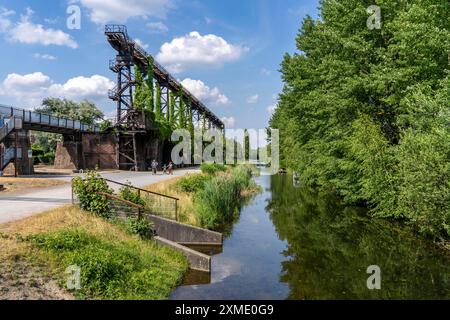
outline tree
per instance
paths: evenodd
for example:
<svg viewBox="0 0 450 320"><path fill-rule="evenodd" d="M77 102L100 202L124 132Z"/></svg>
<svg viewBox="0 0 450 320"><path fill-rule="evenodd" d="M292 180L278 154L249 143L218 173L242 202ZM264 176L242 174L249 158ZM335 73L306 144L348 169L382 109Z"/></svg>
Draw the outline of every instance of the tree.
<svg viewBox="0 0 450 320"><path fill-rule="evenodd" d="M244 157L246 161L250 160L250 137L247 129L245 129L244 132L244 153L245 151Z"/></svg>
<svg viewBox="0 0 450 320"><path fill-rule="evenodd" d="M280 129L280 152L282 164L301 173L302 182L326 190L336 190L348 204L364 204L370 207L375 215L403 219L414 225L422 233L435 238L450 238L450 188L442 177L450 176L450 166L442 165L450 162L450 153L446 152L449 135L449 72L448 53L450 49L450 27L447 1L420 0L376 1L381 8L383 22L381 29L370 30L366 24L368 17L366 10L371 3L357 0L322 0L320 8L321 20L305 18L296 40L298 53L284 56L281 69L284 86L277 108L270 121L271 128Z"/></svg>
<svg viewBox="0 0 450 320"><path fill-rule="evenodd" d="M34 109L37 112L43 113L59 117L67 118L81 121L83 123L91 125L102 119L104 115L102 111L93 103L86 100L79 102L79 103L65 99L53 98L45 98L42 103L42 107Z"/></svg>
<svg viewBox="0 0 450 320"><path fill-rule="evenodd" d="M104 116L102 111L93 103L85 100L79 103L65 99L53 98L44 99L40 108L36 108L35 111L53 116L77 120L85 124L91 125L100 121ZM46 164L53 163L57 142L61 140L61 135L53 133L39 132L32 132L32 147L36 154L40 153L43 155L35 158L36 159L35 163L45 162Z"/></svg>

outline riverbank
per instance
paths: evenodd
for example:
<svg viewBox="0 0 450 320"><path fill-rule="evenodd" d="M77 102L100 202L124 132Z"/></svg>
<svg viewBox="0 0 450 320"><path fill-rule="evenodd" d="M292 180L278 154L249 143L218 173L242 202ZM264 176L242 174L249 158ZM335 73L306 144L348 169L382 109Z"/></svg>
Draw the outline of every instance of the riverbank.
<svg viewBox="0 0 450 320"><path fill-rule="evenodd" d="M178 252L158 245L151 240L144 240L101 218L97 217L74 206L65 206L21 220L7 223L0 226L0 267L8 272L2 272L0 284L0 299L166 299L177 285L181 284L188 267L186 259ZM74 264L81 268L81 289L74 291L64 290L67 279L66 268Z"/></svg>

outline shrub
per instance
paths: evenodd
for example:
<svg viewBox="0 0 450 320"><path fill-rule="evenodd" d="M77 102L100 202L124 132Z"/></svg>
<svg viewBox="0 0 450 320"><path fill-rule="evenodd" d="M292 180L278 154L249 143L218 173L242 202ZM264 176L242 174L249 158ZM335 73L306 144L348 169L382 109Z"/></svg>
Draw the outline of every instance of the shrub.
<svg viewBox="0 0 450 320"><path fill-rule="evenodd" d="M80 203L80 207L85 210L93 212L101 216L105 217L109 217L109 207L107 199L103 196L97 193L100 192L112 194L112 191L109 187L105 180L101 177L99 173L95 171L87 171L84 179L80 177L73 178L73 189Z"/></svg>
<svg viewBox="0 0 450 320"><path fill-rule="evenodd" d="M204 162L206 163L202 163L200 168L201 168L202 173L207 174L213 175L219 172L223 172L226 171L226 167L224 165L213 163L208 163Z"/></svg>
<svg viewBox="0 0 450 320"><path fill-rule="evenodd" d="M184 177L177 182L177 187L180 191L188 193L195 193L199 191L204 189L205 183L206 182L211 179L207 175L201 174L197 174L195 175L189 175Z"/></svg>
<svg viewBox="0 0 450 320"><path fill-rule="evenodd" d="M147 239L151 238L152 234L152 223L145 217L141 217L140 221L137 217L132 216L134 217L129 217L127 220L127 230L131 233L136 234L145 239Z"/></svg>

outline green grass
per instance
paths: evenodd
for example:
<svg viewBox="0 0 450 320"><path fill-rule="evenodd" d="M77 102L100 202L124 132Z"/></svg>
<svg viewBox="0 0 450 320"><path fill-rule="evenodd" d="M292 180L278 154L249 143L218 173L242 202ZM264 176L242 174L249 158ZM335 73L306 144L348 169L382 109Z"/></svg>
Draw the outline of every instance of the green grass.
<svg viewBox="0 0 450 320"><path fill-rule="evenodd" d="M204 189L205 185L205 183L211 179L211 177L207 175L203 174L197 174L193 175L188 175L182 178L177 182L176 187L181 191L187 193L195 193L199 191Z"/></svg>
<svg viewBox="0 0 450 320"><path fill-rule="evenodd" d="M151 241L146 241L135 238L124 240L114 240L91 234L82 229L70 229L34 235L29 237L30 242L35 246L45 251L59 265L61 274L68 266L75 265L81 268L81 290L76 292L76 298L101 299L167 299L175 286L181 283L184 274L187 270L188 266L186 259L179 253L167 248L158 245ZM64 282L64 276L60 280Z"/></svg>
<svg viewBox="0 0 450 320"><path fill-rule="evenodd" d="M214 163L208 163L206 162L201 164L200 168L202 172L202 173L212 175L216 174L219 172L223 172L227 170L227 167L223 165Z"/></svg>

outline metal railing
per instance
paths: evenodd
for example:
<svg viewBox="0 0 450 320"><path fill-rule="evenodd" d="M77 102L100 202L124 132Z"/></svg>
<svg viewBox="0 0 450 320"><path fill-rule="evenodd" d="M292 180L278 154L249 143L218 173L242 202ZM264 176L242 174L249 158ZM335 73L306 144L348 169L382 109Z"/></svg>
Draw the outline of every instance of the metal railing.
<svg viewBox="0 0 450 320"><path fill-rule="evenodd" d="M16 154L14 146L9 148L5 148L1 150L0 151L0 171L1 171L15 158ZM20 147L18 148L17 149L17 157L18 159L22 159L22 148Z"/></svg>
<svg viewBox="0 0 450 320"><path fill-rule="evenodd" d="M78 120L74 120L61 117L57 117L45 114L12 107L8 106L0 105L0 114L6 117L17 117L21 118L24 122L55 127L79 131L84 132L100 132L99 126L93 125L84 124Z"/></svg>
<svg viewBox="0 0 450 320"><path fill-rule="evenodd" d="M139 199L144 203L143 207L150 212L155 215L178 221L178 198L163 194L136 187L129 184L119 182L107 179L103 179L107 182L123 187L127 187L133 190L137 193Z"/></svg>
<svg viewBox="0 0 450 320"><path fill-rule="evenodd" d="M129 184L119 182L108 179L102 178L105 181L110 184L130 188L134 192L135 192L140 203L136 203L125 200L114 194L109 194L109 198L119 200L125 203L133 204L134 208L139 209L138 213L139 215L145 211L154 215L177 221L179 220L178 209L178 198L136 187ZM75 204L77 201L73 186L73 178L72 180L72 204Z"/></svg>
<svg viewBox="0 0 450 320"><path fill-rule="evenodd" d="M126 215L126 217L133 216L135 210L137 214L138 221L140 221L145 208L142 206L107 193L101 192L97 192L97 194L102 196L106 198L109 202L111 212L114 211L114 214L118 216L122 215Z"/></svg>

